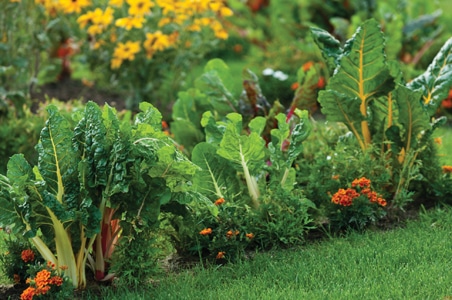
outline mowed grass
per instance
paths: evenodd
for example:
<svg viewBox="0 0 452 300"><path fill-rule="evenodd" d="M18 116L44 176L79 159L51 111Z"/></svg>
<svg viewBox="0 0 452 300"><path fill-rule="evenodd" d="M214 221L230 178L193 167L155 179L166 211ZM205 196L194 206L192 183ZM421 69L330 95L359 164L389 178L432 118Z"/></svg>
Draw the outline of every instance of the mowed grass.
<svg viewBox="0 0 452 300"><path fill-rule="evenodd" d="M265 299L271 300L278 299L451 299L452 293L452 208L433 209L421 215L419 220L409 222L405 228L382 232L353 233L344 238L335 238L301 247L256 254L253 259L239 263L205 268L199 267L176 274L170 274L162 278L156 279L157 284L138 291L105 289L103 299Z"/></svg>

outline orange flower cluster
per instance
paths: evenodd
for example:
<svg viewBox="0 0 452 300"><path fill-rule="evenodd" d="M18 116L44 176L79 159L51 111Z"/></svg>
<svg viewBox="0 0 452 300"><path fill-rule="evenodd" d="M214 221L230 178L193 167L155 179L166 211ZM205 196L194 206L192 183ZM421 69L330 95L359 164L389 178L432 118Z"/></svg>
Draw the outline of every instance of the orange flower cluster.
<svg viewBox="0 0 452 300"><path fill-rule="evenodd" d="M210 235L212 233L212 229L210 228L206 228L202 230L198 233L201 235L205 235L203 236L207 235Z"/></svg>
<svg viewBox="0 0 452 300"><path fill-rule="evenodd" d="M55 269L55 265L48 261L47 268L43 269L37 273L34 279L28 278L26 283L31 285L26 289L25 289L21 295L21 300L31 300L35 296L45 295L51 290L52 286L61 286L63 283L63 278L57 275L52 276L52 272L51 271Z"/></svg>
<svg viewBox="0 0 452 300"><path fill-rule="evenodd" d="M250 238L250 240L254 238L254 234L252 233L248 233L245 235L249 240Z"/></svg>
<svg viewBox="0 0 452 300"><path fill-rule="evenodd" d="M24 262L30 262L34 260L35 259L35 255L33 251L34 250L28 249L21 251L21 257Z"/></svg>
<svg viewBox="0 0 452 300"><path fill-rule="evenodd" d="M360 177L362 178L356 179L352 182L352 187L360 186L358 187L362 188L370 188L371 181L368 179L364 177Z"/></svg>
<svg viewBox="0 0 452 300"><path fill-rule="evenodd" d="M332 200L333 203L344 206L351 206L354 199L360 196L360 195L356 190L351 188L346 188L348 189L340 189L333 195Z"/></svg>
<svg viewBox="0 0 452 300"><path fill-rule="evenodd" d="M223 259L225 256L226 252L222 251L218 252L218 253L216 257L216 259Z"/></svg>
<svg viewBox="0 0 452 300"><path fill-rule="evenodd" d="M387 205L387 201L374 191L370 189L371 181L365 177L361 177L361 178L353 180L352 184L352 188L343 189L339 189L333 196L331 201L336 204L343 206L352 206L353 200L363 195L367 197L371 203L376 203L383 207ZM359 192L354 188L359 188Z"/></svg>
<svg viewBox="0 0 452 300"><path fill-rule="evenodd" d="M442 166L442 169L443 173L447 174L451 174L452 172L452 166L444 165L446 166Z"/></svg>
<svg viewBox="0 0 452 300"><path fill-rule="evenodd" d="M225 201L224 198L220 198L216 200L214 204L217 206L224 204Z"/></svg>

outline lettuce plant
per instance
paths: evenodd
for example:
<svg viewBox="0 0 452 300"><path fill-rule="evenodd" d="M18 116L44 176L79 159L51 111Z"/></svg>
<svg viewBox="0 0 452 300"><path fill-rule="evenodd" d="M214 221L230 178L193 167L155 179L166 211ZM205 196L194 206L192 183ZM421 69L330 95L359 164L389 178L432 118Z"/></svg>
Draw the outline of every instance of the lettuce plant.
<svg viewBox="0 0 452 300"><path fill-rule="evenodd" d="M141 103L142 112L136 115L133 125L128 121L121 122L112 108L106 105L102 111L94 102L88 102L83 113L73 114L78 121L74 130L53 104L47 107L49 118L41 133L40 141L36 148L38 152L38 166L32 167L20 153L10 159L6 176L0 176L0 224L12 224L16 233L22 232L32 242L43 258L59 267L65 266L65 275L70 278L74 287L84 287L86 283L85 266L89 259L94 267L96 278L100 280L109 278L106 260L110 257L123 226L130 227L137 221L148 231L157 224L161 205L168 203L172 198L172 192L186 192L186 183L197 168L177 150L172 141L161 130L161 113L148 103Z"/></svg>
<svg viewBox="0 0 452 300"><path fill-rule="evenodd" d="M370 19L362 24L344 46L326 31L312 27L313 36L323 55L332 74L325 90L319 93L319 101L328 120L345 124L355 137L362 151L366 151L373 147L381 150L380 157L392 157L391 164L394 176L393 181L395 199L407 191L410 180L414 178L412 170L416 169L418 156L425 148L434 129L446 120L442 118L434 120L434 114L452 86L452 54L452 39L448 40L425 72L408 83L404 79L400 66L394 61L388 61L385 54L385 39L377 21Z"/></svg>

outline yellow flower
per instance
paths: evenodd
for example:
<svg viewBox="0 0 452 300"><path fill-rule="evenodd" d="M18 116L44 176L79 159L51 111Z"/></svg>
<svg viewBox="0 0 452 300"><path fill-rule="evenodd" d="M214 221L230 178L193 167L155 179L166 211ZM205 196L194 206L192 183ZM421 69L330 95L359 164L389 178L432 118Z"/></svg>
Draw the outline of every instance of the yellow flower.
<svg viewBox="0 0 452 300"><path fill-rule="evenodd" d="M134 16L142 16L151 12L151 7L154 7L155 4L150 0L127 0L127 2L130 6L128 11L129 15Z"/></svg>
<svg viewBox="0 0 452 300"><path fill-rule="evenodd" d="M93 35L101 34L103 31L103 27L98 25L92 25L88 27L87 32L88 34Z"/></svg>
<svg viewBox="0 0 452 300"><path fill-rule="evenodd" d="M228 38L228 32L223 29L221 30L217 30L213 32L215 32L215 36L220 39L223 39L224 40Z"/></svg>
<svg viewBox="0 0 452 300"><path fill-rule="evenodd" d="M142 28L145 20L144 17L138 16L127 16L129 17L121 18L116 20L115 25L118 27L122 27L126 29L127 30L129 30L133 28Z"/></svg>
<svg viewBox="0 0 452 300"><path fill-rule="evenodd" d="M77 23L79 24L80 28L82 28L86 27L89 23L93 23L94 15L94 11L88 11L87 13L80 15L77 19Z"/></svg>
<svg viewBox="0 0 452 300"><path fill-rule="evenodd" d="M220 16L224 17L228 17L233 15L233 12L230 8L226 7L222 7L220 10Z"/></svg>
<svg viewBox="0 0 452 300"><path fill-rule="evenodd" d="M119 43L117 47L115 49L113 55L113 57L118 59L125 60L129 60L131 61L135 59L135 54L136 54L140 51L140 47L139 42L134 42L128 41L125 43Z"/></svg>
<svg viewBox="0 0 452 300"><path fill-rule="evenodd" d="M110 0L108 4L110 6L121 7L123 4L124 0Z"/></svg>
<svg viewBox="0 0 452 300"><path fill-rule="evenodd" d="M122 62L122 59L116 58L112 58L111 63L110 65L111 69L117 69L121 66Z"/></svg>
<svg viewBox="0 0 452 300"><path fill-rule="evenodd" d="M149 60L153 55L154 53L158 51L162 51L172 46L172 44L176 41L174 40L173 42L173 37L164 34L160 31L156 31L155 33L147 33L146 35L146 39L143 45L146 51L147 57Z"/></svg>
<svg viewBox="0 0 452 300"><path fill-rule="evenodd" d="M97 24L105 26L107 26L111 24L113 20L113 15L114 11L111 7L107 7L103 13L98 7L95 11L95 14L93 20L94 23Z"/></svg>
<svg viewBox="0 0 452 300"><path fill-rule="evenodd" d="M62 9L64 13L68 14L73 13L81 13L82 9L91 5L91 1L89 0L60 0L61 9Z"/></svg>
<svg viewBox="0 0 452 300"><path fill-rule="evenodd" d="M16 2L17 3L21 1L22 0L10 0L11 3L15 3Z"/></svg>

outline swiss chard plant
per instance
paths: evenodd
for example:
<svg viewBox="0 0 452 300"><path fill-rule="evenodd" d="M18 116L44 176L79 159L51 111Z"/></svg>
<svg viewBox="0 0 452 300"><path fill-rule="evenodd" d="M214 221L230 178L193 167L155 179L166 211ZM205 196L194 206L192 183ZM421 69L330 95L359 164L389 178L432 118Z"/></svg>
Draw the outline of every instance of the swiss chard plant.
<svg viewBox="0 0 452 300"><path fill-rule="evenodd" d="M11 225L15 232L29 238L45 260L50 261L59 267L65 266L65 273L76 287L84 287L86 283L85 266L90 263L98 280L110 279L107 259L111 263L112 252L123 236L130 238L130 228L139 226L141 230L150 230L157 225L161 206L174 199L173 193L187 191L186 184L197 168L177 150L172 140L161 131L161 113L149 103L140 104L142 111L135 117L134 122L120 121L114 109L106 105L102 110L94 102L88 102L84 111L73 116L79 121L75 127L71 127L69 121L61 115L54 105L48 106L49 118L41 133L40 140L36 148L38 152L38 165L33 167L19 153L10 159L6 176L0 175L0 224ZM127 234L121 234L122 230L127 230Z"/></svg>
<svg viewBox="0 0 452 300"><path fill-rule="evenodd" d="M296 110L300 122L291 129L286 120L286 116L281 113L276 116L278 127L271 130L271 140L268 144L262 136L266 123L266 118L259 116L249 121L248 130L243 129L243 120L241 115L237 113L228 114L225 121L216 121L211 112L204 113L201 123L205 128L206 134L206 142L198 143L193 150L192 161L202 168L195 173L194 182L199 182L195 186L199 191L217 198L225 198L232 199L240 194L249 198L252 207L258 208L260 204L260 197L269 189L276 190L281 187L289 192L294 188L295 180L295 169L291 166L295 160L302 152L302 143L308 136L311 129L307 111ZM241 185L243 181L246 185L245 190Z"/></svg>
<svg viewBox="0 0 452 300"><path fill-rule="evenodd" d="M332 75L325 90L319 92L319 101L328 121L344 123L353 134L362 151L367 154L369 149L380 149L379 157L388 161L392 169L392 191L395 200L407 194L410 180L417 178L414 171L420 166L418 160L419 156L428 145L433 130L445 121L444 117L435 119L435 113L442 100L446 97L452 85L452 39L449 39L441 49L425 72L407 83L397 62L388 60L385 54L385 38L377 21L370 19L362 24L355 33L343 46L329 33L320 29L312 28L314 39L321 50ZM427 158L433 161L434 157Z"/></svg>

